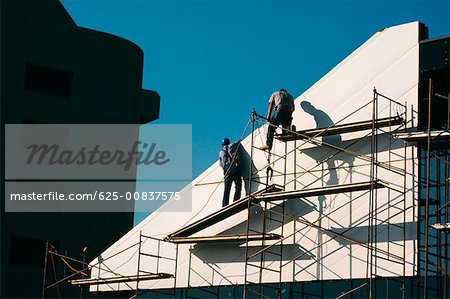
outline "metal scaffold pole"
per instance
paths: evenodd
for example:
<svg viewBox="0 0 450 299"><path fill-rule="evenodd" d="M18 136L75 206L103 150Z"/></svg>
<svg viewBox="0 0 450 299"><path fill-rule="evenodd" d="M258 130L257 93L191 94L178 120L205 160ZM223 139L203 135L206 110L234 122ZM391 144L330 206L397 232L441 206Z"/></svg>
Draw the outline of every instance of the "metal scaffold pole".
<svg viewBox="0 0 450 299"><path fill-rule="evenodd" d="M404 147L404 157L403 166L404 170L403 177L403 222L404 220L403 227L403 258L402 281L402 299L406 298L405 292L406 294L406 214L407 216L406 211L407 207L406 203L407 181L407 174L408 176L407 167L407 145L405 141L403 145ZM405 121L407 118L407 111L405 108ZM405 107L407 107L406 101L405 103Z"/></svg>
<svg viewBox="0 0 450 299"><path fill-rule="evenodd" d="M374 231L374 225L375 199L375 189L371 186L369 194L369 203L368 236L367 240L370 246L367 250L367 269L366 269L368 278L367 285L367 297L370 299L374 296L373 285L374 257L373 248L375 243L374 239L376 234ZM375 163L376 145L376 130L375 125L377 105L377 92L375 87L373 91L372 114L372 127L371 132L370 153L371 157L370 170L370 180L373 181L376 177Z"/></svg>
<svg viewBox="0 0 450 299"><path fill-rule="evenodd" d="M141 255L142 237L142 231L139 231L139 241L138 250L137 263L136 286L135 295L135 299L138 299L139 291L140 270L140 261Z"/></svg>
<svg viewBox="0 0 450 299"><path fill-rule="evenodd" d="M428 233L429 225L429 211L430 189L430 179L431 171L430 167L431 145L431 108L432 86L432 80L430 77L429 82L428 100L427 127L428 131L427 138L427 150L426 173L427 173L426 180L426 190L425 213L425 224L424 228L425 232L425 252L424 256L425 260L424 281L424 291L423 295L424 299L428 299L427 289L428 291L428 250L429 252L428 243L428 239L429 231Z"/></svg>
<svg viewBox="0 0 450 299"><path fill-rule="evenodd" d="M45 250L44 265L43 274L42 291L42 299L46 298L45 297L46 283L46 276L47 268L48 258L49 246L49 242L48 240L46 241Z"/></svg>
<svg viewBox="0 0 450 299"><path fill-rule="evenodd" d="M256 112L254 110L251 114L251 120L252 124L251 131L251 141L250 158L250 162L248 182L248 189L247 210L247 214L246 237L245 257L244 276L244 280L243 299L247 299L247 291L248 283L247 279L248 273L248 269L249 245L248 247L249 242L249 238L250 222L251 214L250 210L251 206L252 178L253 170L251 165L253 160L254 135L255 125L255 116Z"/></svg>

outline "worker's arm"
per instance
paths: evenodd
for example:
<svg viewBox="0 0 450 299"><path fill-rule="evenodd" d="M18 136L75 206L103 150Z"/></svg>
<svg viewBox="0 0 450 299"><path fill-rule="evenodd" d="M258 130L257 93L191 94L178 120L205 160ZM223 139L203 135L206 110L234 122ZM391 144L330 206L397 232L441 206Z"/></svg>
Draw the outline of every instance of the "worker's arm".
<svg viewBox="0 0 450 299"><path fill-rule="evenodd" d="M223 150L219 152L219 164L222 169L224 169L224 152Z"/></svg>
<svg viewBox="0 0 450 299"><path fill-rule="evenodd" d="M273 100L269 102L269 106L268 108L266 120L269 121L270 121L270 117L272 112L273 106L273 102L274 102Z"/></svg>

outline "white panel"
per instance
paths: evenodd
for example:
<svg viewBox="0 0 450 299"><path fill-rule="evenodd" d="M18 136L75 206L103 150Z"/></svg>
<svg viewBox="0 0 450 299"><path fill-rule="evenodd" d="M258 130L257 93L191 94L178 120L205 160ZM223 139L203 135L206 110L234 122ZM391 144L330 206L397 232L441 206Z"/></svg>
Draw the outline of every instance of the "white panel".
<svg viewBox="0 0 450 299"><path fill-rule="evenodd" d="M316 123L313 116L302 109L300 103L305 100L324 113L335 123L348 123L372 119L372 107L369 105L346 118L342 119L372 100L374 86L381 93L416 110L418 91L418 35L419 23L415 22L385 29L377 33L304 93L296 99L296 110L293 116L297 129L316 128ZM283 250L287 256L298 256L292 263L286 256L281 279L287 282L326 279L346 279L366 277L367 248L303 224L296 223L295 227L302 230L286 240ZM222 171L216 162L192 182L192 212L180 213L165 213L166 206L178 203L170 202L160 208L114 244L101 255L104 260L100 269L108 268L121 275L137 275L138 246L116 254L139 241L139 233L161 238L220 209L223 189ZM392 224L406 223L406 275L414 275L415 225L417 210L415 203L413 183L416 178L411 175L407 176L406 196L402 197L403 177L378 166L378 177L388 183L392 189L377 190L378 219L390 219L389 224L378 222L376 249L381 257L385 250L400 257L403 253L402 232ZM181 244L178 249L177 287L240 284L244 282L245 249L243 245L233 244L211 245L199 244L194 246ZM345 153L340 153L325 163L319 162L337 152L329 147L306 144L299 151L295 151L298 166L294 168L294 153L287 157L287 191L306 187L354 183L369 180L370 166L368 162ZM306 200L294 199L286 203L288 212L331 231L336 231L363 242L367 239L367 221L369 197L366 191L313 197ZM378 159L403 169L405 152L402 141L393 143L385 136L380 136ZM246 210L196 234L206 236L224 232L245 233L247 214ZM340 135L339 146L349 146L349 150L370 156L370 139L365 131ZM383 276L397 276L402 274L402 265L377 258L376 274ZM387 99L379 99L378 117L385 117L395 114L400 108L390 104ZM159 281L140 282L140 288L173 288L173 278ZM412 147L406 150L406 168L409 174L417 172ZM255 150L253 163L259 170L266 165L266 153ZM128 288L125 284L94 286L90 290L123 290ZM255 133L255 146L260 146L264 141L267 128L263 127ZM263 282L278 282L278 274L264 270ZM279 263L275 257L268 255L265 267L279 269ZM154 254L157 252L155 241L148 241L141 249ZM176 247L172 244L166 244L160 254L174 256ZM164 262L158 269L163 272L173 273L174 263ZM277 155L284 155L284 144L276 141L273 149ZM259 269L249 268L249 280L257 281ZM268 224L268 230L275 233L281 233L280 227L273 221ZM294 233L294 222L287 222L284 227L284 234ZM251 139L249 135L242 143L246 151L250 152ZM251 212L254 219L261 219L261 209L253 208ZM392 217L393 213L402 209L405 203L408 212ZM276 176L272 182L284 184L284 176ZM282 160L273 167L280 171L285 171ZM144 264L149 268L157 266L149 258ZM252 191L263 188L263 184L254 185ZM329 142L337 142L332 138L323 138ZM287 150L292 150L294 145L290 142ZM297 141L295 145L300 146L304 141ZM96 275L99 271L94 269L92 275ZM102 276L109 275L102 270ZM136 284L129 283L132 289ZM357 139L362 140L351 145Z"/></svg>

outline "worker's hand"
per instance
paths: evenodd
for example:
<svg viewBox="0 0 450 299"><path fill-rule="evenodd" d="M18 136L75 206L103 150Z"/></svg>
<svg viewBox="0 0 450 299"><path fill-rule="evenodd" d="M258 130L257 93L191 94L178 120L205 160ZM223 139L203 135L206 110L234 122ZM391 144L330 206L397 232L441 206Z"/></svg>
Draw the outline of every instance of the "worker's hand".
<svg viewBox="0 0 450 299"><path fill-rule="evenodd" d="M269 122L270 122L270 117L266 117L266 121Z"/></svg>

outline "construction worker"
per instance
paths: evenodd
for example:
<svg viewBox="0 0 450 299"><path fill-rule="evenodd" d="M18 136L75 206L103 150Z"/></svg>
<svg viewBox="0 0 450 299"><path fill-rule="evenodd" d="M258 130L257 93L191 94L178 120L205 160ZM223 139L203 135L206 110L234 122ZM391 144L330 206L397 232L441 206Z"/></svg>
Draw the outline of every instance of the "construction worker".
<svg viewBox="0 0 450 299"><path fill-rule="evenodd" d="M230 141L227 137L222 140L222 148L219 154L219 163L223 170L224 174L224 191L222 203L222 208L229 204L229 199L231 188L232 183L235 182L235 188L234 201L238 200L241 196L242 182L242 174L240 162L239 152L240 140L230 145Z"/></svg>
<svg viewBox="0 0 450 299"><path fill-rule="evenodd" d="M273 137L276 130L279 125L282 125L283 130L283 134L288 133L284 130L290 128L292 121L292 114L295 109L294 102L294 98L284 89L280 89L272 94L269 100L269 105L266 119L269 123L269 127L267 133L266 145L260 147L261 150L271 150L273 143ZM275 106L275 113L273 117L271 117L272 111Z"/></svg>

